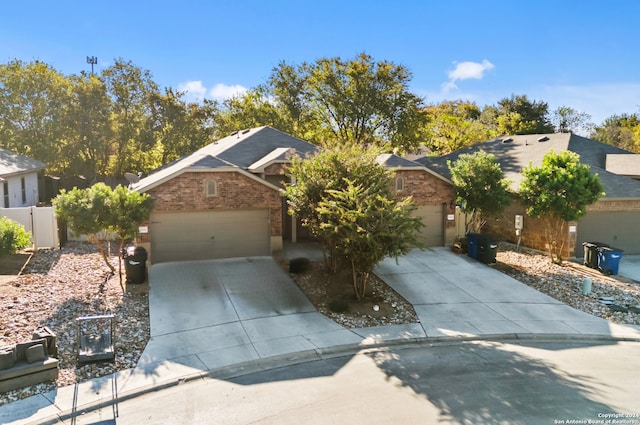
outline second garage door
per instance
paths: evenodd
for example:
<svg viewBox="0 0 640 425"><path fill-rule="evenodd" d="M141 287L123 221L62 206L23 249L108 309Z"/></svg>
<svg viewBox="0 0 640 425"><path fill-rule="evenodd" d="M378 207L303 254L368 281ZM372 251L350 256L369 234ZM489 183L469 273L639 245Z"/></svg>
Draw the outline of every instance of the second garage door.
<svg viewBox="0 0 640 425"><path fill-rule="evenodd" d="M426 246L442 246L444 243L444 207L441 203L434 205L421 205L413 214L421 218L424 225L417 240Z"/></svg>
<svg viewBox="0 0 640 425"><path fill-rule="evenodd" d="M582 242L601 242L623 250L627 254L640 254L640 212L634 211L617 211L615 212L590 212L579 220L578 228L576 250L576 256L580 258L583 254Z"/></svg>
<svg viewBox="0 0 640 425"><path fill-rule="evenodd" d="M171 261L186 261L237 257L270 255L270 240L269 211L265 209L254 210L210 211L184 212L154 212L151 216L150 234L151 238L151 261L155 263Z"/></svg>

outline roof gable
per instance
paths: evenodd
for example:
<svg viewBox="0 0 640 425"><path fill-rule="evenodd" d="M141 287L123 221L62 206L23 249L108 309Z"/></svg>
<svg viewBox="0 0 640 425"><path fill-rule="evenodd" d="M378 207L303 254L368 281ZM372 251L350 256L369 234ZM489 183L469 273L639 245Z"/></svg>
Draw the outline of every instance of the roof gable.
<svg viewBox="0 0 640 425"><path fill-rule="evenodd" d="M258 172L267 165L275 161L283 162L288 161L288 156L292 154L303 156L316 152L318 148L314 145L301 139L292 136L270 127L259 127L233 133L194 152L159 168L132 186L136 190L143 192L152 188L186 171L225 170L233 171Z"/></svg>
<svg viewBox="0 0 640 425"><path fill-rule="evenodd" d="M13 152L5 149L0 149L0 176L5 177L32 172L36 172L46 168L48 165L42 162Z"/></svg>

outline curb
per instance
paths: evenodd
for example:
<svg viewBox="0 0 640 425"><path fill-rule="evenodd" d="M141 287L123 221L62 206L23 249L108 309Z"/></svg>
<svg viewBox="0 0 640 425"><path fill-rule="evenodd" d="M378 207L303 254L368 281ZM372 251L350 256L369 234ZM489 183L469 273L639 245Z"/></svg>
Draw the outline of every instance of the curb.
<svg viewBox="0 0 640 425"><path fill-rule="evenodd" d="M481 336L455 337L426 337L388 340L366 344L349 344L326 348L309 350L284 354L261 359L248 361L216 369L198 372L182 376L163 383L136 388L118 395L115 401L111 399L107 400L88 402L80 406L76 406L74 410L66 410L31 423L44 424L56 424L93 411L115 405L120 402L127 401L148 394L177 386L200 379L230 379L277 368L333 358L359 354L378 352L390 347L398 347L409 348L422 346L427 347L438 345L453 345L471 342L516 342L520 341L553 342L559 341L570 342L640 342L640 338L631 338L592 334L515 334L497 334Z"/></svg>

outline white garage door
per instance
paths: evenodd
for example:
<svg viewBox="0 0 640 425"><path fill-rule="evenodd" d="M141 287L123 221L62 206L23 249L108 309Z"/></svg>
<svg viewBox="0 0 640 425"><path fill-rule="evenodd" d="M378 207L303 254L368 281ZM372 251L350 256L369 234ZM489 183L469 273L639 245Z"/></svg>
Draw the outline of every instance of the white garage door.
<svg viewBox="0 0 640 425"><path fill-rule="evenodd" d="M576 257L581 257L583 254L582 242L598 242L607 244L616 248L621 249L628 254L640 254L640 212L626 211L621 211L617 212L591 212L581 218L578 224L576 252Z"/></svg>
<svg viewBox="0 0 640 425"><path fill-rule="evenodd" d="M444 207L441 203L436 205L424 205L419 207L413 214L421 218L424 225L419 236L418 241L427 246L444 246Z"/></svg>
<svg viewBox="0 0 640 425"><path fill-rule="evenodd" d="M209 211L187 212L152 212L150 223L151 249L151 261L155 263L171 261L200 260L248 256L270 255L269 210L256 210Z"/></svg>

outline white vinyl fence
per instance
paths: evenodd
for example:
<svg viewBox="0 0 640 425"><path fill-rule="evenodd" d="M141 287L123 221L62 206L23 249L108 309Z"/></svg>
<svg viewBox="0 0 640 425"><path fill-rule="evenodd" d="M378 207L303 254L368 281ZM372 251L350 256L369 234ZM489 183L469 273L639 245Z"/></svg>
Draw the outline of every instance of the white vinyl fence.
<svg viewBox="0 0 640 425"><path fill-rule="evenodd" d="M45 248L59 248L58 225L56 216L55 216L53 207L24 207L22 208L0 208L0 214L9 218L22 224L27 231L31 232L33 245L35 250Z"/></svg>

